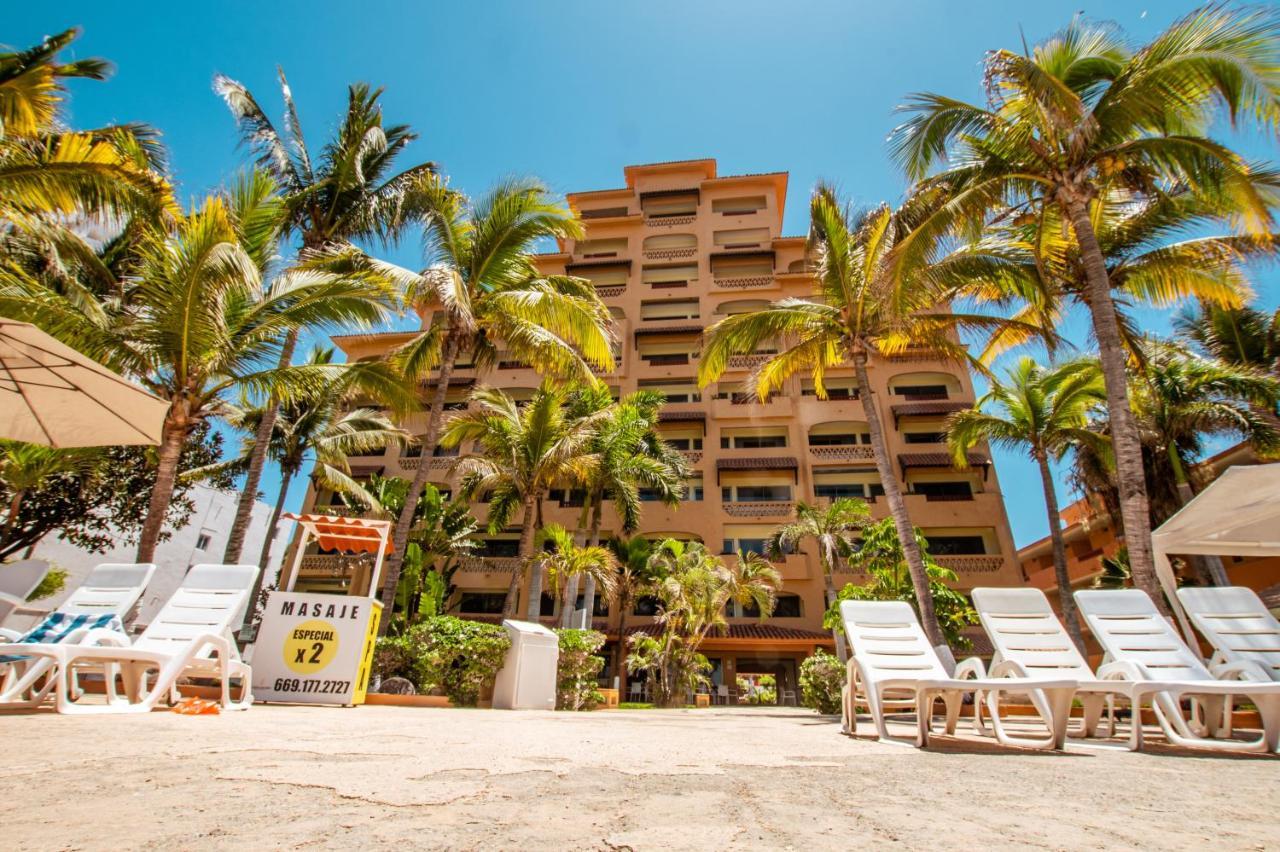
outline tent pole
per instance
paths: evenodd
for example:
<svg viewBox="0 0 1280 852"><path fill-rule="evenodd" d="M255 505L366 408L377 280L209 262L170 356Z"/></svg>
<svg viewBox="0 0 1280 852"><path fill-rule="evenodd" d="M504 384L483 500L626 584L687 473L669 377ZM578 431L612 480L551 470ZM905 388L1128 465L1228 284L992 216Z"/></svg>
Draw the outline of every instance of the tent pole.
<svg viewBox="0 0 1280 852"><path fill-rule="evenodd" d="M1157 546L1153 550L1157 575L1183 634L1192 650L1200 657L1199 644L1176 593L1176 581L1171 563L1167 554Z"/></svg>
<svg viewBox="0 0 1280 852"><path fill-rule="evenodd" d="M288 582L285 591L292 592L296 584L301 563L306 547L309 543L312 536L311 529L307 524L299 523L298 525L302 532L298 540L297 546L291 563Z"/></svg>

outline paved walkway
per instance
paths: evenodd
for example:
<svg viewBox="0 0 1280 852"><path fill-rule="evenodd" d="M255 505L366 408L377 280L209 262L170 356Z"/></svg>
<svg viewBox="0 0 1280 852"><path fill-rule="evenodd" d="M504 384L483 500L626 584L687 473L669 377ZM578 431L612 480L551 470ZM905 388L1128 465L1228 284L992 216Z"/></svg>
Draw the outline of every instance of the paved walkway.
<svg viewBox="0 0 1280 852"><path fill-rule="evenodd" d="M916 848L925 849L1118 847L1255 849L1275 844L1280 836L1280 757L1234 758L1073 748L1066 754L1011 752L971 738L950 739L925 752L841 735L834 720L791 708L600 712L585 714L365 707L353 709L258 706L245 713L193 718L167 713L119 717L0 716L0 789L5 790L0 829L4 849L455 849Z"/></svg>

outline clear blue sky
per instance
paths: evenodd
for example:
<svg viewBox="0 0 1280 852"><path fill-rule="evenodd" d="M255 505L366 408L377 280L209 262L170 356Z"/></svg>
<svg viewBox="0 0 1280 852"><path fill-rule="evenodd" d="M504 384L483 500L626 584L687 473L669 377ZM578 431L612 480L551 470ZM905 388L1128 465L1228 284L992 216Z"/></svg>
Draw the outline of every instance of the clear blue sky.
<svg viewBox="0 0 1280 852"><path fill-rule="evenodd" d="M475 194L503 174L537 174L559 192L617 186L625 164L713 156L724 173L790 170L786 233L804 233L805 195L819 177L832 181L860 203L899 199L905 183L888 159L883 139L894 124L893 109L909 91L927 90L980 99L983 51L1037 41L1065 24L1078 11L1117 22L1136 39L1145 39L1197 4L1181 0L957 3L952 0L785 2L775 0L608 2L264 2L260 2L154 3L129 16L103 3L18 4L6 12L0 42L23 46L71 25L84 27L74 54L108 57L119 69L108 83L78 83L73 87L72 120L79 127L139 119L163 130L184 201L223 183L244 161L230 116L209 85L215 71L247 84L274 116L280 111L273 70L281 64L288 75L311 146L319 146L343 110L346 84L360 79L386 88L383 104L388 121L410 123L421 135L404 160L440 162L456 187ZM1024 544L1047 533L1037 476L1028 462L997 452L997 464L1017 543ZM388 253L391 260L417 267L419 250L410 242ZM1257 136L1241 142L1252 155L1275 159L1274 149ZM1261 298L1268 306L1277 303L1273 276ZM1083 321L1074 317L1068 330L1083 343ZM263 482L268 499L276 498L275 476ZM1150 315L1151 328L1163 331L1164 317ZM290 507L301 500L301 482Z"/></svg>

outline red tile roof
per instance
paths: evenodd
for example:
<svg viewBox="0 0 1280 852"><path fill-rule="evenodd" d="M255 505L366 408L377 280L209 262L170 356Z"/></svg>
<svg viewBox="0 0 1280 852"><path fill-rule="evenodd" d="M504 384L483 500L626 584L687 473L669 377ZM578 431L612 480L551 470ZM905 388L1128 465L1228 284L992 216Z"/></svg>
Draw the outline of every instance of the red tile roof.
<svg viewBox="0 0 1280 852"><path fill-rule="evenodd" d="M703 411L681 411L677 410L673 411L664 410L659 413L659 421L664 422L687 421L705 421L708 415Z"/></svg>
<svg viewBox="0 0 1280 852"><path fill-rule="evenodd" d="M747 624L730 624L728 636L715 633L709 634L708 640L736 639L741 640L806 641L832 641L831 633L779 626L771 623L749 623ZM656 635L661 632L661 626L655 623L627 627L627 634L644 633L650 635Z"/></svg>
<svg viewBox="0 0 1280 852"><path fill-rule="evenodd" d="M635 337L685 334L702 333L705 328L701 325L678 325L676 326L671 326L637 329L634 333Z"/></svg>
<svg viewBox="0 0 1280 852"><path fill-rule="evenodd" d="M953 458L946 452L922 452L920 453L902 453L898 455L899 464L904 468L937 467L953 467ZM982 466L990 464L990 459L980 453L970 452L967 456L968 464L972 466Z"/></svg>
<svg viewBox="0 0 1280 852"><path fill-rule="evenodd" d="M922 416L946 414L969 409L972 404L967 402L939 401L920 402L895 405L891 406L891 410L895 419L905 416Z"/></svg>

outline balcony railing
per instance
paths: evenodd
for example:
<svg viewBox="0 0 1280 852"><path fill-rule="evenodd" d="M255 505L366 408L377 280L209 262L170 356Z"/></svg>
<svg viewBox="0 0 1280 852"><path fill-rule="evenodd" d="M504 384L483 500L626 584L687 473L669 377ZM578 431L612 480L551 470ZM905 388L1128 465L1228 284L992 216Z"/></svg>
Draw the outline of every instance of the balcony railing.
<svg viewBox="0 0 1280 852"><path fill-rule="evenodd" d="M509 573L519 570L521 561L518 557L473 557L465 557L460 560L460 569L464 572L504 572Z"/></svg>
<svg viewBox="0 0 1280 852"><path fill-rule="evenodd" d="M924 401L937 401L948 400L950 397L948 392L931 392L929 393L909 393L901 394L902 399L909 402Z"/></svg>
<svg viewBox="0 0 1280 852"><path fill-rule="evenodd" d="M310 513L323 515L353 518L368 518L377 517L376 513L369 509L361 507L353 507L337 504L318 504L311 507Z"/></svg>
<svg viewBox="0 0 1280 852"><path fill-rule="evenodd" d="M699 450L682 450L681 453L687 463L694 465L700 463L703 457L703 451Z"/></svg>
<svg viewBox="0 0 1280 852"><path fill-rule="evenodd" d="M433 457L429 459L431 469L445 469L452 465L457 459L457 455L452 456L438 457ZM410 457L406 456L402 456L399 461L401 468L405 470L418 470L421 465L422 457L418 456Z"/></svg>
<svg viewBox="0 0 1280 852"><path fill-rule="evenodd" d="M794 506L794 501L753 501L751 502L727 502L722 504L724 511L729 515L735 517L773 517L788 516L792 513Z"/></svg>
<svg viewBox="0 0 1280 852"><path fill-rule="evenodd" d="M613 284L611 285L600 285L595 288L597 293L600 298L615 298L624 294L626 289L626 284Z"/></svg>
<svg viewBox="0 0 1280 852"><path fill-rule="evenodd" d="M970 493L945 494L931 493L925 493L926 502L969 502L974 500L974 495L971 491Z"/></svg>
<svg viewBox="0 0 1280 852"><path fill-rule="evenodd" d="M811 457L820 460L847 460L874 461L874 449L869 445L834 445L832 446L811 446L809 450Z"/></svg>
<svg viewBox="0 0 1280 852"><path fill-rule="evenodd" d="M356 558L335 554L314 554L310 555L304 555L299 566L299 573L310 577L321 576L341 576L350 573L352 565L356 562Z"/></svg>
<svg viewBox="0 0 1280 852"><path fill-rule="evenodd" d="M959 574L990 573L1000 572L1004 565L1004 558L999 555L936 555L932 558L942 566L949 568Z"/></svg>
<svg viewBox="0 0 1280 852"><path fill-rule="evenodd" d="M733 355L729 357L727 365L729 369L742 369L747 370L754 369L764 363L774 355L767 353L757 354L753 353L751 354L743 354Z"/></svg>
<svg viewBox="0 0 1280 852"><path fill-rule="evenodd" d="M662 260L689 257L693 256L696 252L696 247L687 247L683 248L657 249L648 250L644 250L643 254L646 259L655 260Z"/></svg>
<svg viewBox="0 0 1280 852"><path fill-rule="evenodd" d="M675 366L686 365L697 358L697 353L659 354L646 355L642 353L640 356L649 366Z"/></svg>
<svg viewBox="0 0 1280 852"><path fill-rule="evenodd" d="M770 274L757 276L726 278L715 278L714 283L717 288L733 290L764 288L771 286L774 280Z"/></svg>
<svg viewBox="0 0 1280 852"><path fill-rule="evenodd" d="M651 227L668 227L692 224L695 220L695 214L646 214L645 219L645 224Z"/></svg>

